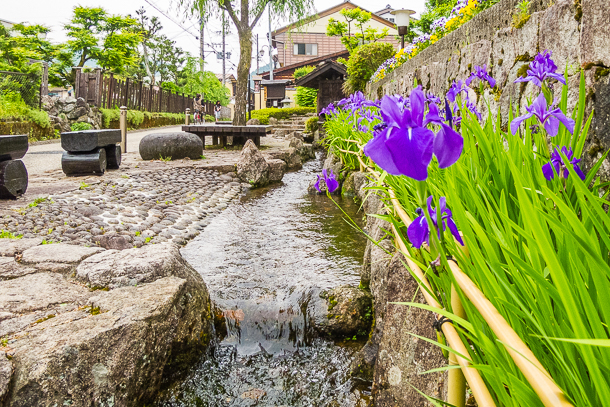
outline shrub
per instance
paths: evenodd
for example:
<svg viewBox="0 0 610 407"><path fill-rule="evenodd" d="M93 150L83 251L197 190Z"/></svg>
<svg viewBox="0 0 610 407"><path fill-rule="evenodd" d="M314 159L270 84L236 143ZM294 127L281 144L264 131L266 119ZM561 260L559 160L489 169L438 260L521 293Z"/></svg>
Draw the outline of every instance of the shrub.
<svg viewBox="0 0 610 407"><path fill-rule="evenodd" d="M314 116L308 119L305 124L305 131L309 133L313 133L319 129L319 125L318 120L319 118Z"/></svg>
<svg viewBox="0 0 610 407"><path fill-rule="evenodd" d="M359 91L363 91L367 83L371 78L379 66L387 59L393 56L395 51L392 45L385 42L375 42L368 44L364 44L358 47L349 57L347 61L347 79L343 85L343 89L345 93L350 94Z"/></svg>
<svg viewBox="0 0 610 407"><path fill-rule="evenodd" d="M259 120L261 124L265 125L269 125L269 118L271 117L275 118L279 120L288 118L294 115L303 115L315 112L315 108L311 107L298 107L294 108L268 108L256 110L252 111L252 118L255 118Z"/></svg>
<svg viewBox="0 0 610 407"><path fill-rule="evenodd" d="M296 92L296 102L298 106L303 107L316 107L317 93L318 93L317 89L298 86ZM306 75L315 70L315 66L306 66L295 70L294 75L294 79L296 80Z"/></svg>
<svg viewBox="0 0 610 407"><path fill-rule="evenodd" d="M358 47L350 56L347 62L347 71L348 77L344 85L344 90L347 95L358 91L364 91L367 83L380 65L385 61L394 55L395 51L392 45L388 43L374 42L375 43L364 44Z"/></svg>
<svg viewBox="0 0 610 407"><path fill-rule="evenodd" d="M177 123L185 120L185 114L181 113L173 113L145 112L134 110L127 110L127 124L129 128L138 128L143 123L145 119L152 119L160 117L174 119ZM102 128L110 128L112 122L118 122L120 118L120 109L107 109L101 108L100 110L102 114Z"/></svg>
<svg viewBox="0 0 610 407"><path fill-rule="evenodd" d="M48 114L44 111L31 108L24 102L19 93L9 91L0 94L0 118L7 119L13 119L32 122L44 129L49 128L51 124Z"/></svg>
<svg viewBox="0 0 610 407"><path fill-rule="evenodd" d="M74 131L80 131L89 130L93 129L93 127L90 123L82 122L76 122L78 123L73 123L71 126L71 130Z"/></svg>

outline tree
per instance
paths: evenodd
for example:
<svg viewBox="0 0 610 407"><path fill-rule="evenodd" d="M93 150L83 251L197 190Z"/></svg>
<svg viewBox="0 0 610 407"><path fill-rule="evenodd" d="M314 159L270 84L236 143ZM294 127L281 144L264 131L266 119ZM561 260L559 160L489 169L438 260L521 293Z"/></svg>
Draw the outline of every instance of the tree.
<svg viewBox="0 0 610 407"><path fill-rule="evenodd" d="M61 59L65 63L70 62L65 55L75 55L78 59L76 66L83 67L89 61L96 61L99 66L105 70L120 74L125 72L127 67L136 65L138 61L138 53L137 48L141 41L141 35L140 26L136 20L128 16L110 15L102 8L92 8L76 6L71 21L64 26L69 38L63 51L65 57Z"/></svg>
<svg viewBox="0 0 610 407"><path fill-rule="evenodd" d="M411 42L416 35L421 34L431 34L431 26L434 21L441 17L447 17L450 13L452 9L456 4L458 0L426 0L426 9L420 16L418 20L410 20L410 34L406 39Z"/></svg>
<svg viewBox="0 0 610 407"><path fill-rule="evenodd" d="M56 52L56 47L44 38L50 31L50 29L40 25L32 25L16 24L10 29L0 24L0 70L13 71L27 73L41 69L39 65L29 63L33 60L51 62Z"/></svg>
<svg viewBox="0 0 610 407"><path fill-rule="evenodd" d="M224 86L212 72L206 71L202 72L198 69L199 59L189 55L185 66L178 74L178 79L176 84L180 92L186 93L192 95L201 94L204 101L214 103L219 100L225 107L229 102L229 89ZM177 89L169 82L164 82L160 85L167 89Z"/></svg>
<svg viewBox="0 0 610 407"><path fill-rule="evenodd" d="M285 19L292 21L301 19L309 12L313 5L313 0L283 0L279 1L263 0L238 0L234 4L227 0L177 0L180 7L200 18L204 19L211 15L219 16L222 11L226 11L236 28L240 45L240 57L237 69L237 86L235 98L235 109L234 124L239 125L245 125L246 119L247 90L249 85L249 74L252 62L252 28L256 26L267 6L271 7L271 14L277 19Z"/></svg>
<svg viewBox="0 0 610 407"><path fill-rule="evenodd" d="M371 13L364 11L359 8L351 9L344 8L339 13L344 17L345 21L340 21L330 17L327 27L327 36L340 36L342 43L351 54L359 45L375 42L388 35L388 28L385 28L380 32L376 29L369 27L365 27L367 23L371 20Z"/></svg>
<svg viewBox="0 0 610 407"><path fill-rule="evenodd" d="M145 68L152 85L155 85L155 72L151 72L148 51L149 47L155 44L151 44L155 39L157 34L162 28L162 24L156 16L149 18L146 14L146 9L142 6L136 13L140 27L140 32L142 36L143 62Z"/></svg>
<svg viewBox="0 0 610 407"><path fill-rule="evenodd" d="M299 86L296 89L296 102L298 106L305 107L315 107L317 99L317 89ZM305 66L295 70L293 76L295 81L304 76L315 70L315 66Z"/></svg>

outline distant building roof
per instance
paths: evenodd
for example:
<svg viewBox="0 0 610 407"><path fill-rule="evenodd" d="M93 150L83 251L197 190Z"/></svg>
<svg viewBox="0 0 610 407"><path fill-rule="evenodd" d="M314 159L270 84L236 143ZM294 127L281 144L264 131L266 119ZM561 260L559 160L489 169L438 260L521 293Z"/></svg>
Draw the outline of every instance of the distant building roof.
<svg viewBox="0 0 610 407"><path fill-rule="evenodd" d="M391 6L391 5L387 4L385 8L381 10L374 13L374 14L379 15L381 15L390 12L394 10Z"/></svg>
<svg viewBox="0 0 610 407"><path fill-rule="evenodd" d="M225 80L232 81L236 81L236 79L233 74L225 74ZM215 74L217 78L221 81L223 80L223 74Z"/></svg>
<svg viewBox="0 0 610 407"><path fill-rule="evenodd" d="M336 60L340 57L349 57L349 51L344 50L334 53L325 55L315 58L278 68L274 70L274 75L284 79L288 78L292 78L295 70L302 67L312 65L316 65L323 61L330 59ZM265 78L269 78L269 71L262 73Z"/></svg>
<svg viewBox="0 0 610 407"><path fill-rule="evenodd" d="M285 32L302 24L306 24L313 21L317 20L321 18L332 14L346 8L351 9L359 8L364 11L369 11L347 0L336 5L304 19L300 21L293 23L277 29L272 32L272 36ZM375 13L372 13L371 18L391 28L395 28L394 24L384 18L380 17Z"/></svg>

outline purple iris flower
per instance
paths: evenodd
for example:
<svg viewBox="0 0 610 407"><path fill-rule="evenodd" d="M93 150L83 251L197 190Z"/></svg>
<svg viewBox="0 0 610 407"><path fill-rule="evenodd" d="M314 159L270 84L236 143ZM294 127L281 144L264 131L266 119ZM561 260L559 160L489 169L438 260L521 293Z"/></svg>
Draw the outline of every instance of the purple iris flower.
<svg viewBox="0 0 610 407"><path fill-rule="evenodd" d="M333 103L330 103L326 108L322 109L319 115L332 115L337 113L337 111Z"/></svg>
<svg viewBox="0 0 610 407"><path fill-rule="evenodd" d="M433 92L429 92L427 93L426 102L440 104L441 102L440 98L432 93Z"/></svg>
<svg viewBox="0 0 610 407"><path fill-rule="evenodd" d="M436 210L439 210L443 232L448 228L457 241L463 246L464 244L456 225L452 217L452 213L450 209L446 207L446 197L440 197L438 208L433 209L431 205L433 197L429 196L427 200L428 212L432 221L437 229L439 240L441 237L441 230L438 224L438 218ZM424 213L422 209L418 208L416 212L418 216L409 226L407 230L407 235L411 243L415 248L419 249L424 243L429 244L430 229Z"/></svg>
<svg viewBox="0 0 610 407"><path fill-rule="evenodd" d="M332 170L330 171L330 175L328 175L327 170L323 168L322 173L323 177L317 176L317 180L314 186L318 192L322 193L320 183L323 179L329 193L333 192L338 188L339 184L335 177L335 176Z"/></svg>
<svg viewBox="0 0 610 407"><path fill-rule="evenodd" d="M482 119L482 115L478 110L476 106L471 100L467 98L465 104L466 108L476 115L479 121L483 120Z"/></svg>
<svg viewBox="0 0 610 407"><path fill-rule="evenodd" d="M462 136L440 120L438 116L438 107L434 104L430 104L430 118L424 118L425 106L425 99L423 91L418 87L412 91L409 98L410 108L402 107L398 99L386 96L382 99L380 112L387 127L375 133L373 138L364 146L364 153L374 161L382 169L393 175L404 175L419 181L427 180L428 174L428 167L434 154L437 158L440 168L445 168L454 164L460 158L463 148L463 140ZM430 130L425 127L429 123L439 124L440 129L436 135Z"/></svg>
<svg viewBox="0 0 610 407"><path fill-rule="evenodd" d="M478 78L482 81L487 81L492 89L495 87L496 83L495 79L491 77L487 71L487 65L481 66L475 66L475 72L472 72L470 77L466 78L465 84L470 87L471 82L476 78Z"/></svg>
<svg viewBox="0 0 610 407"><path fill-rule="evenodd" d="M569 177L569 171L564 163L563 159L557 150L556 147L551 156L550 162L542 166L542 170L545 178L548 180L554 179L555 175L559 175L566 179ZM579 177L583 180L586 178L579 166L580 159L573 158L573 152L571 148L567 149L564 145L560 151L565 155L567 159L573 166L574 170Z"/></svg>
<svg viewBox="0 0 610 407"><path fill-rule="evenodd" d="M536 116L547 132L552 138L558 134L559 126L559 121L565 125L569 132L573 134L575 123L573 119L566 117L560 109L551 107L547 110L547 102L543 93L540 93L531 106L525 108L528 112L528 113L515 119L511 123L511 134L514 135L522 122L534 116Z"/></svg>
<svg viewBox="0 0 610 407"><path fill-rule="evenodd" d="M545 79L549 78L553 78L565 85L566 83L564 76L556 73L557 67L553 60L551 59L552 53L546 49L544 52L538 54L530 64L527 73L527 77L519 78L514 83L532 81L537 86L541 87Z"/></svg>
<svg viewBox="0 0 610 407"><path fill-rule="evenodd" d="M455 102L456 97L463 91L467 92L467 89L465 85L462 80L461 80L456 83L455 81L454 81L446 95L447 99L451 102Z"/></svg>

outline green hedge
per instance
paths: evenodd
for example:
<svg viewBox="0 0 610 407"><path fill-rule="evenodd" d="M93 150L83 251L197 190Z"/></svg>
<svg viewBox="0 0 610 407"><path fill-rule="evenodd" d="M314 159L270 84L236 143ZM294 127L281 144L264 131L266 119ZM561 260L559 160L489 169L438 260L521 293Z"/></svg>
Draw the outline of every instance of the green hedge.
<svg viewBox="0 0 610 407"><path fill-rule="evenodd" d="M297 115L304 115L309 113L313 113L316 111L315 107L298 107L294 108L268 108L256 110L252 111L252 118L255 118L259 120L261 124L269 125L269 118L272 117L278 119L286 119L292 116Z"/></svg>
<svg viewBox="0 0 610 407"><path fill-rule="evenodd" d="M145 112L134 110L127 110L127 122L128 128L151 127L155 126L142 126L143 123L148 122L154 122L158 119L166 119L163 121L170 121L177 124L185 122L185 114L181 113L157 113ZM113 128L118 127L118 123L120 118L120 109L107 109L101 108L100 110L102 114L102 128Z"/></svg>
<svg viewBox="0 0 610 407"><path fill-rule="evenodd" d="M319 124L318 119L320 118L313 116L315 117L311 117L306 121L305 126L305 131L309 133L313 133L318 130L319 130Z"/></svg>

